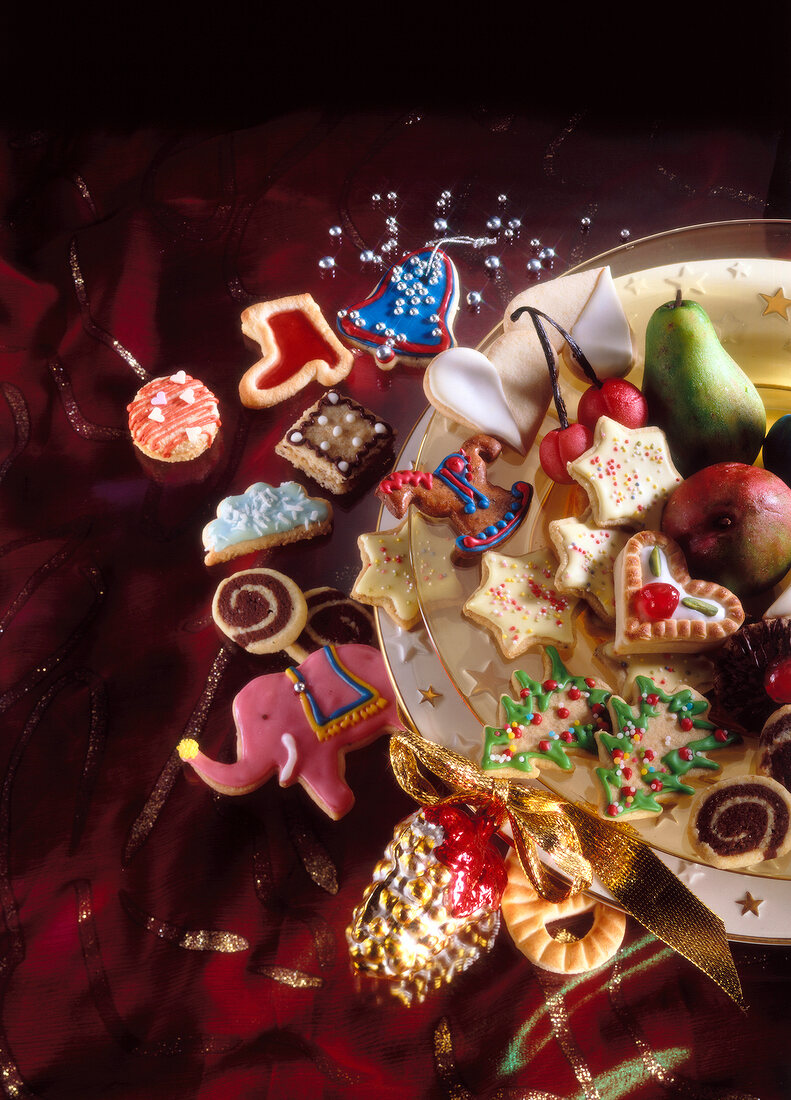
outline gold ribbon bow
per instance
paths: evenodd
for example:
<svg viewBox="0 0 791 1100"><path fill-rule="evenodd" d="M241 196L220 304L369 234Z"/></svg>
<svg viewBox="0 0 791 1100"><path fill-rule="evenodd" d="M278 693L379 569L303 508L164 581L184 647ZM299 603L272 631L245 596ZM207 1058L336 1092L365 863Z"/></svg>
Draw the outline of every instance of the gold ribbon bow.
<svg viewBox="0 0 791 1100"><path fill-rule="evenodd" d="M553 903L590 887L594 874L621 906L652 933L714 980L741 1008L745 1007L739 980L725 934L723 922L681 883L643 841L622 825L607 822L582 807L558 797L544 789L486 776L475 764L458 754L406 730L392 735L390 745L391 767L400 786L423 806L459 800L478 807L488 805L509 819L517 854L525 872L541 896ZM560 883L538 856L538 848L549 855L568 881ZM450 794L440 793L426 771L450 789Z"/></svg>

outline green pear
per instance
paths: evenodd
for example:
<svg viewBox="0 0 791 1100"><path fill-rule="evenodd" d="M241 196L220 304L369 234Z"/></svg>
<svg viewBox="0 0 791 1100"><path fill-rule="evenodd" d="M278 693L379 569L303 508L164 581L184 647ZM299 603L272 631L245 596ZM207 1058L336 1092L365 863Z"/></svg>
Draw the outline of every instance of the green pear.
<svg viewBox="0 0 791 1100"><path fill-rule="evenodd" d="M683 299L680 290L675 300L664 304L654 311L647 325L642 391L647 402L649 422L665 431L673 461L684 478L707 466L726 461L752 464L760 451L766 430L766 412L761 398L750 379L721 345L709 316L697 302Z"/></svg>

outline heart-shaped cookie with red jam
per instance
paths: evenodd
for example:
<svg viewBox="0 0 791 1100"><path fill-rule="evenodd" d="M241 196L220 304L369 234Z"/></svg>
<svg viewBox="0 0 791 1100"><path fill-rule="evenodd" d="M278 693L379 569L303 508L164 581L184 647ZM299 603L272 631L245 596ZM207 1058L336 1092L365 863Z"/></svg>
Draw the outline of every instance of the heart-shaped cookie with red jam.
<svg viewBox="0 0 791 1100"><path fill-rule="evenodd" d="M744 610L737 596L722 585L690 577L682 550L671 538L659 532L647 530L633 534L617 557L614 569L614 585L616 597L616 618L614 652L618 654L660 651L699 651L714 648L722 643L739 628L744 620Z"/></svg>

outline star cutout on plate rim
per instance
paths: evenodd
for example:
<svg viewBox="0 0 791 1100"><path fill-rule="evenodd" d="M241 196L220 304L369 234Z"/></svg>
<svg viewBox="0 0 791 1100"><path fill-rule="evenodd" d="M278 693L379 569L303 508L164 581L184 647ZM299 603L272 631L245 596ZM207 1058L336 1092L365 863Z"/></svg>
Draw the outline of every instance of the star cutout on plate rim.
<svg viewBox="0 0 791 1100"><path fill-rule="evenodd" d="M706 278L705 274L697 277L687 265L682 265L675 277L668 277L663 281L676 289L680 289L685 296L691 293L697 294L702 296L706 294L703 284Z"/></svg>
<svg viewBox="0 0 791 1100"><path fill-rule="evenodd" d="M740 279L748 277L751 271L750 267L743 264L740 260L737 260L727 268L728 271L734 279Z"/></svg>
<svg viewBox="0 0 791 1100"><path fill-rule="evenodd" d="M639 529L657 530L666 499L683 479L673 463L664 431L654 426L628 429L607 416L600 416L596 424L593 446L568 465L569 474L586 490L591 505L594 522L601 527L624 526Z"/></svg>
<svg viewBox="0 0 791 1100"><path fill-rule="evenodd" d="M646 288L645 280L635 278L635 276L629 276L623 285L623 292L629 291L632 295L638 296L645 292Z"/></svg>
<svg viewBox="0 0 791 1100"><path fill-rule="evenodd" d="M736 900L736 904L740 904L742 908L741 916L745 916L748 912L758 917L760 915L758 910L764 899L758 899L753 897L749 891L746 891L743 897Z"/></svg>
<svg viewBox="0 0 791 1100"><path fill-rule="evenodd" d="M761 316L776 314L788 322L788 309L791 304L791 298L787 298L782 287L781 287L772 295L760 292L759 296L764 299L766 305Z"/></svg>
<svg viewBox="0 0 791 1100"><path fill-rule="evenodd" d="M471 697L480 694L488 694L496 700L505 688L502 682L502 671L500 665L490 660L485 669L475 670L468 668L463 671L472 679L473 685L467 694Z"/></svg>

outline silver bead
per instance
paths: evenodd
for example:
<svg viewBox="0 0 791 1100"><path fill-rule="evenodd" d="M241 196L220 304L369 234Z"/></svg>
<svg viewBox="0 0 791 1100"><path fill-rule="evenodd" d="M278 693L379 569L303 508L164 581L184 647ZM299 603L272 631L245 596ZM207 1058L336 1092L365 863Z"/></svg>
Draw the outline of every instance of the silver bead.
<svg viewBox="0 0 791 1100"><path fill-rule="evenodd" d="M375 253L371 250L365 250L360 253L360 261L363 263L372 263L375 258Z"/></svg>
<svg viewBox="0 0 791 1100"><path fill-rule="evenodd" d="M504 205L507 201L507 195L504 193L500 193L497 200L499 204Z"/></svg>
<svg viewBox="0 0 791 1100"><path fill-rule="evenodd" d="M590 217L585 216L580 219L580 225L583 230L587 230L591 225L591 221Z"/></svg>
<svg viewBox="0 0 791 1100"><path fill-rule="evenodd" d="M527 268L528 272L532 273L536 273L542 270L542 265L540 259L534 258L527 262Z"/></svg>
<svg viewBox="0 0 791 1100"><path fill-rule="evenodd" d="M332 270L335 266L335 259L331 256L323 256L318 262L318 266L323 270Z"/></svg>
<svg viewBox="0 0 791 1100"><path fill-rule="evenodd" d="M373 204L377 204L381 202L381 194L377 192L371 194L371 201Z"/></svg>
<svg viewBox="0 0 791 1100"><path fill-rule="evenodd" d="M466 299L469 306L475 308L479 307L482 301L482 295L477 291L469 291Z"/></svg>
<svg viewBox="0 0 791 1100"><path fill-rule="evenodd" d="M389 202L396 202L398 197L396 191L389 191L387 194L387 198Z"/></svg>
<svg viewBox="0 0 791 1100"><path fill-rule="evenodd" d="M620 232L621 239L626 240L630 238L630 230L627 228L623 228Z"/></svg>
<svg viewBox="0 0 791 1100"><path fill-rule="evenodd" d="M342 227L338 225L332 225L328 231L330 236L336 238L342 236Z"/></svg>
<svg viewBox="0 0 791 1100"><path fill-rule="evenodd" d="M493 216L488 219L486 223L486 227L490 230L495 231L500 229L502 224L501 219L497 216Z"/></svg>
<svg viewBox="0 0 791 1100"><path fill-rule="evenodd" d="M445 232L448 228L448 224L445 218L437 218L434 222L434 229L438 232Z"/></svg>
<svg viewBox="0 0 791 1100"><path fill-rule="evenodd" d="M541 245L540 239L536 238L532 238L530 242L530 247L536 250L540 249Z"/></svg>
<svg viewBox="0 0 791 1100"><path fill-rule="evenodd" d="M513 230L517 230L521 228L521 220L515 217L508 220L508 227Z"/></svg>
<svg viewBox="0 0 791 1100"><path fill-rule="evenodd" d="M550 265L555 261L556 254L553 248L543 248L539 253L539 259L550 264Z"/></svg>
<svg viewBox="0 0 791 1100"><path fill-rule="evenodd" d="M491 271L497 270L500 266L500 259L495 256L487 256L484 262L486 268Z"/></svg>

